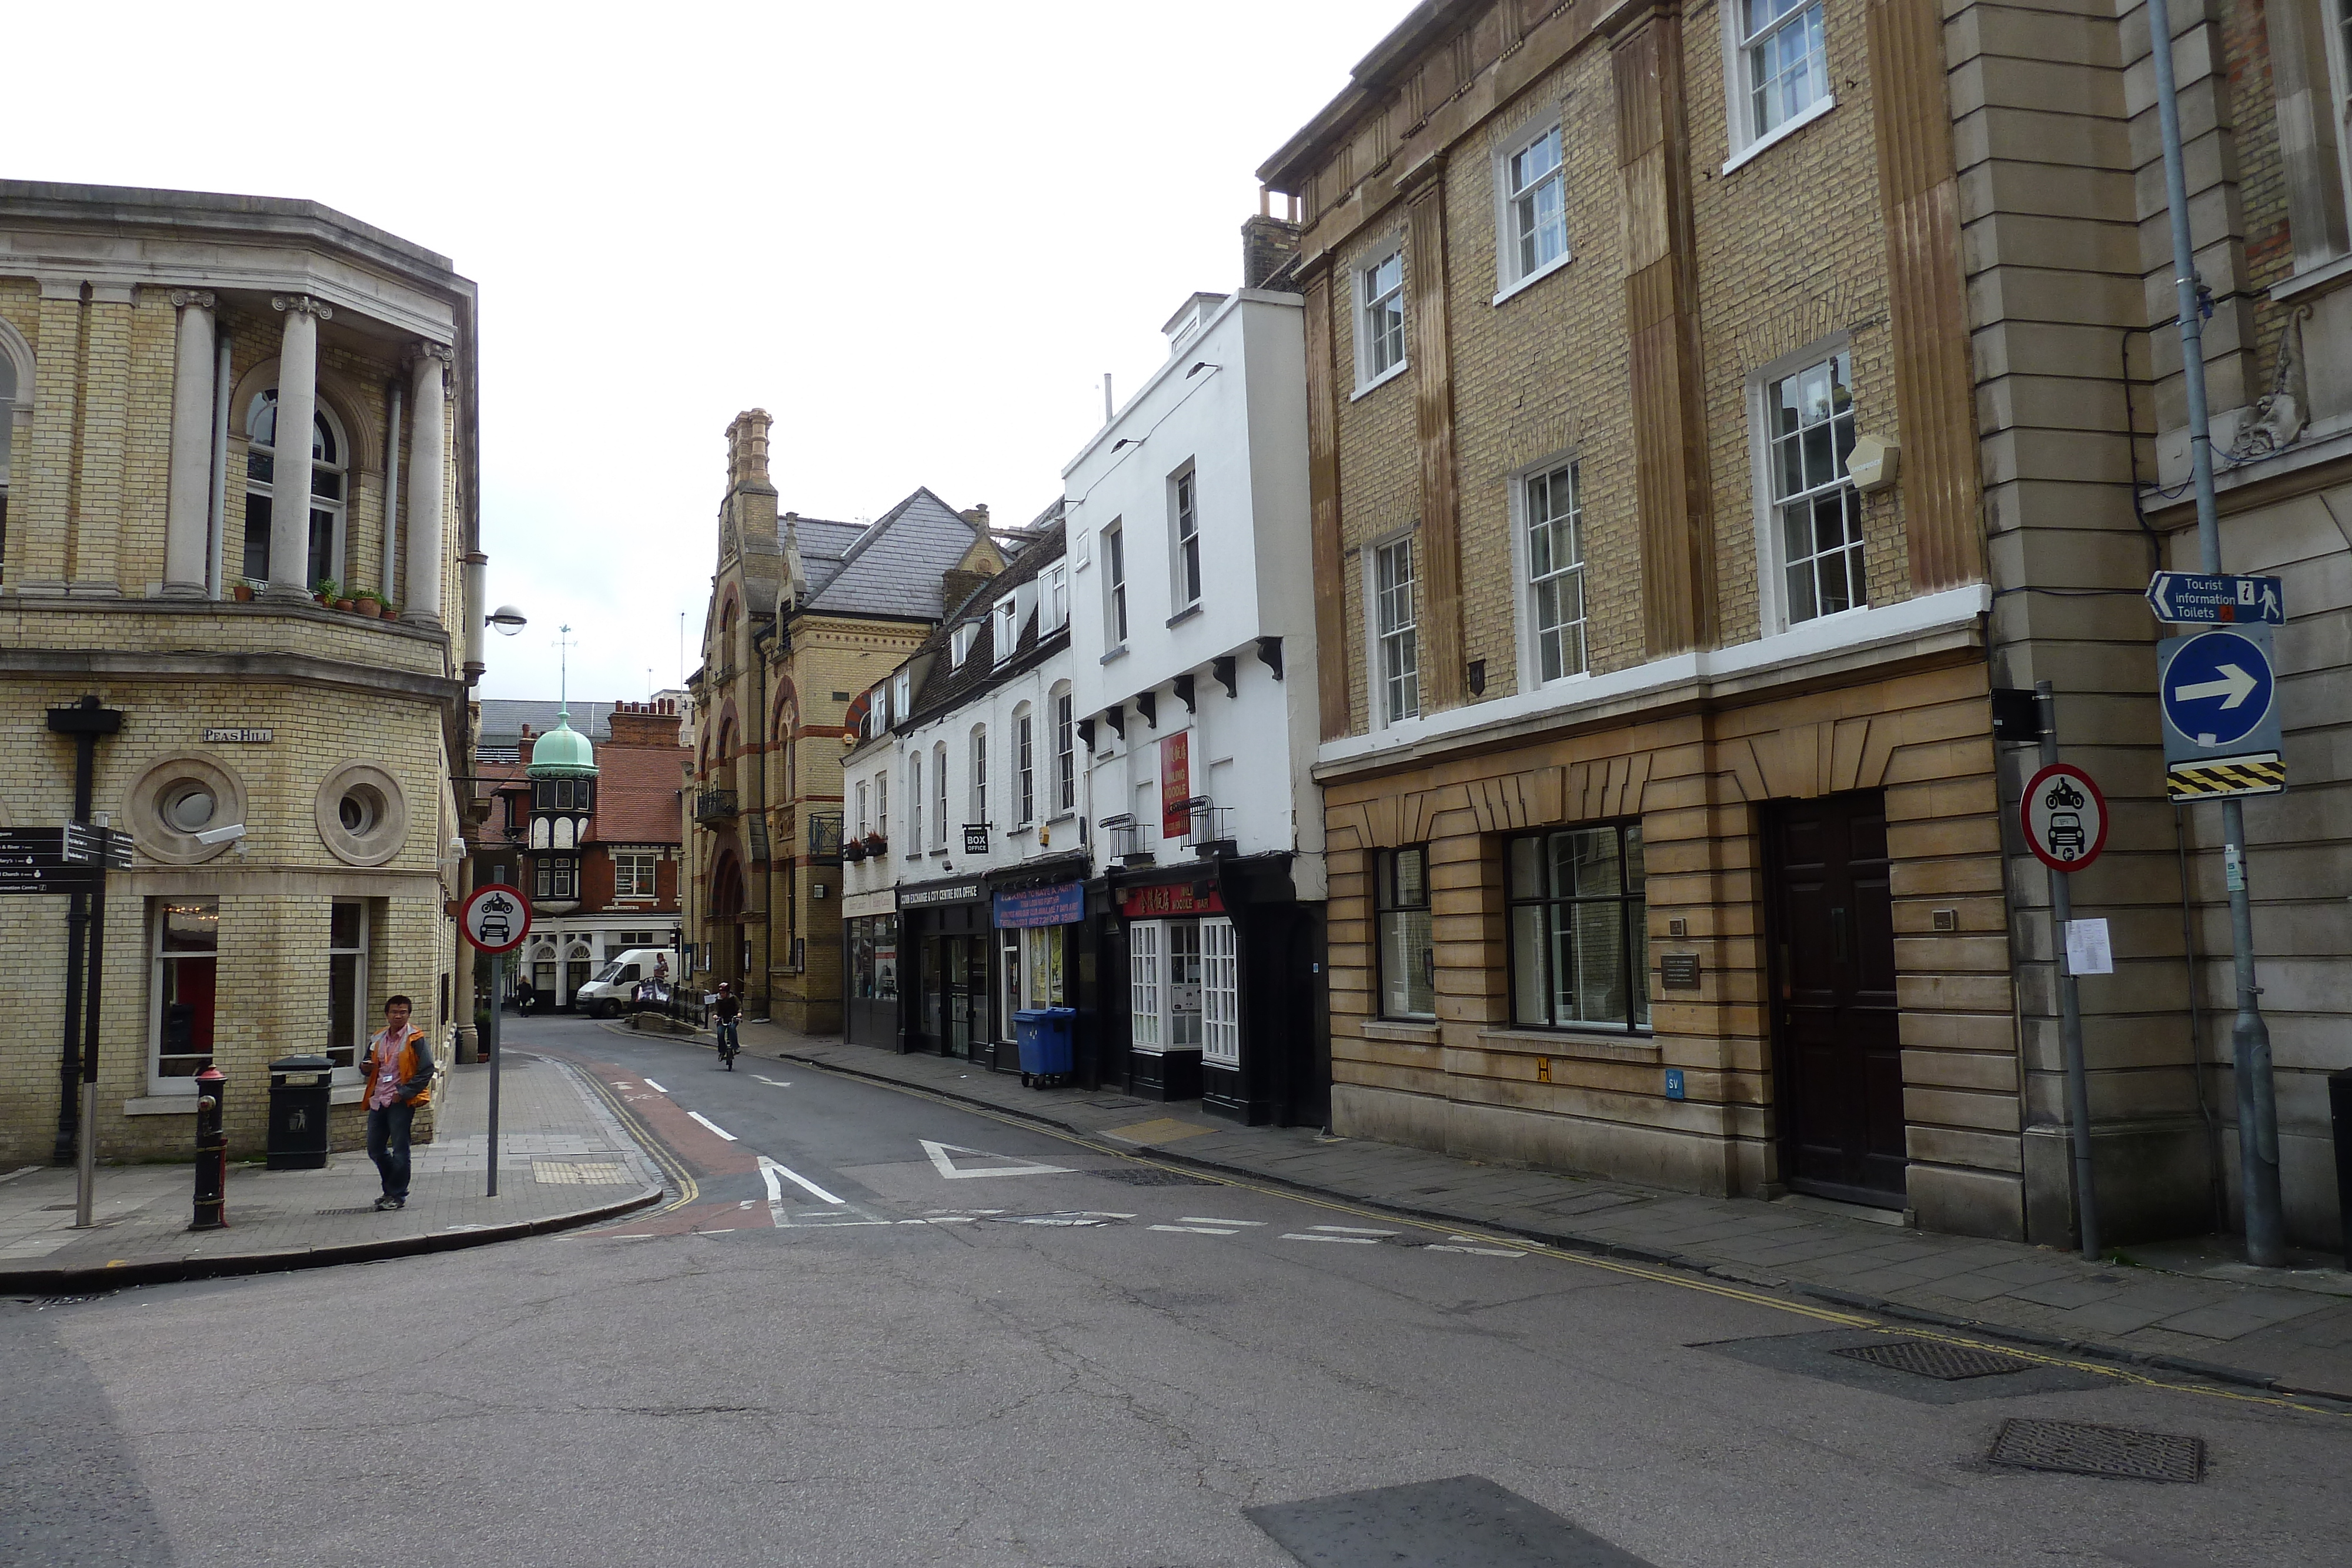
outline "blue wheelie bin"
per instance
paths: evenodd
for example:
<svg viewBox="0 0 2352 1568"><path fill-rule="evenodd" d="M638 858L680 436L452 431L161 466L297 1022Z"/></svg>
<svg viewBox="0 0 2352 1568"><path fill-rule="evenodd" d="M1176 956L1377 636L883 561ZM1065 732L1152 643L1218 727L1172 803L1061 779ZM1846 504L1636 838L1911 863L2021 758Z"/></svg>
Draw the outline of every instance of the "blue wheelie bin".
<svg viewBox="0 0 2352 1568"><path fill-rule="evenodd" d="M1067 1007L1016 1010L1014 1015L1023 1084L1034 1087L1055 1086L1066 1082L1073 1071L1072 1023L1076 1010Z"/></svg>

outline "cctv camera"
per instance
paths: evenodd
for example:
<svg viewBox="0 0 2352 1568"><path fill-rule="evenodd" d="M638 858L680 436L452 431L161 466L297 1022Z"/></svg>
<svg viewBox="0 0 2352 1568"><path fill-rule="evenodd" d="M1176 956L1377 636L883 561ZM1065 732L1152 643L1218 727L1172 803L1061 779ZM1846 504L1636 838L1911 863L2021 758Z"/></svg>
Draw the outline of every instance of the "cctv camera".
<svg viewBox="0 0 2352 1568"><path fill-rule="evenodd" d="M247 834L247 829L242 822L196 831L193 836L202 844L213 845L242 840Z"/></svg>

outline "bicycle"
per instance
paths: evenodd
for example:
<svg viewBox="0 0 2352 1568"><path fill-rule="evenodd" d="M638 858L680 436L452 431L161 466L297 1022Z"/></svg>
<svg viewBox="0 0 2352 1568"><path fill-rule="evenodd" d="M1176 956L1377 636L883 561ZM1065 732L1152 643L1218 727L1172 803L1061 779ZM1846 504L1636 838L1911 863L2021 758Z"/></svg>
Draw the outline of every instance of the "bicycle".
<svg viewBox="0 0 2352 1568"><path fill-rule="evenodd" d="M734 1020L719 1020L717 1030L718 1051L723 1065L728 1071L733 1071L733 1063L740 1049Z"/></svg>

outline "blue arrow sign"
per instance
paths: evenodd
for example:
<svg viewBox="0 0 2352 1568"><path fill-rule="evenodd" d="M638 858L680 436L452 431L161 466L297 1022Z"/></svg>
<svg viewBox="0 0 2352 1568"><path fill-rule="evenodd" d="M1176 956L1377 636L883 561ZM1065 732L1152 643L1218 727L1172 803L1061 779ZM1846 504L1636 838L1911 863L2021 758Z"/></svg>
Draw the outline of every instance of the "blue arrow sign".
<svg viewBox="0 0 2352 1568"><path fill-rule="evenodd" d="M2165 721L2167 760L2171 763L2280 749L2269 626L2257 624L2232 631L2212 631L2159 643L2159 699Z"/></svg>
<svg viewBox="0 0 2352 1568"><path fill-rule="evenodd" d="M2154 574L2145 595L2159 621L2177 623L2210 624L2257 622L2272 625L2284 623L2282 581L2277 577L2239 577L2159 571Z"/></svg>

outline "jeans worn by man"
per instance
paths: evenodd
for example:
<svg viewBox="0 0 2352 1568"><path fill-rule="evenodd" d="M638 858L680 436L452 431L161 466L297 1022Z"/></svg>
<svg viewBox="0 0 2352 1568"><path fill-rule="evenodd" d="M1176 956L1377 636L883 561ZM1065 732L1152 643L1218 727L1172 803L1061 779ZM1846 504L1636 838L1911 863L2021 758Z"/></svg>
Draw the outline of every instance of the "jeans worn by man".
<svg viewBox="0 0 2352 1568"><path fill-rule="evenodd" d="M404 1208L409 1193L411 1175L410 1139L416 1109L428 1103L435 1067L424 1030L410 1023L412 1004L405 996L395 996L385 1004L386 1029L372 1039L365 1062L368 1153L380 1173L383 1193L373 1205L379 1210Z"/></svg>

